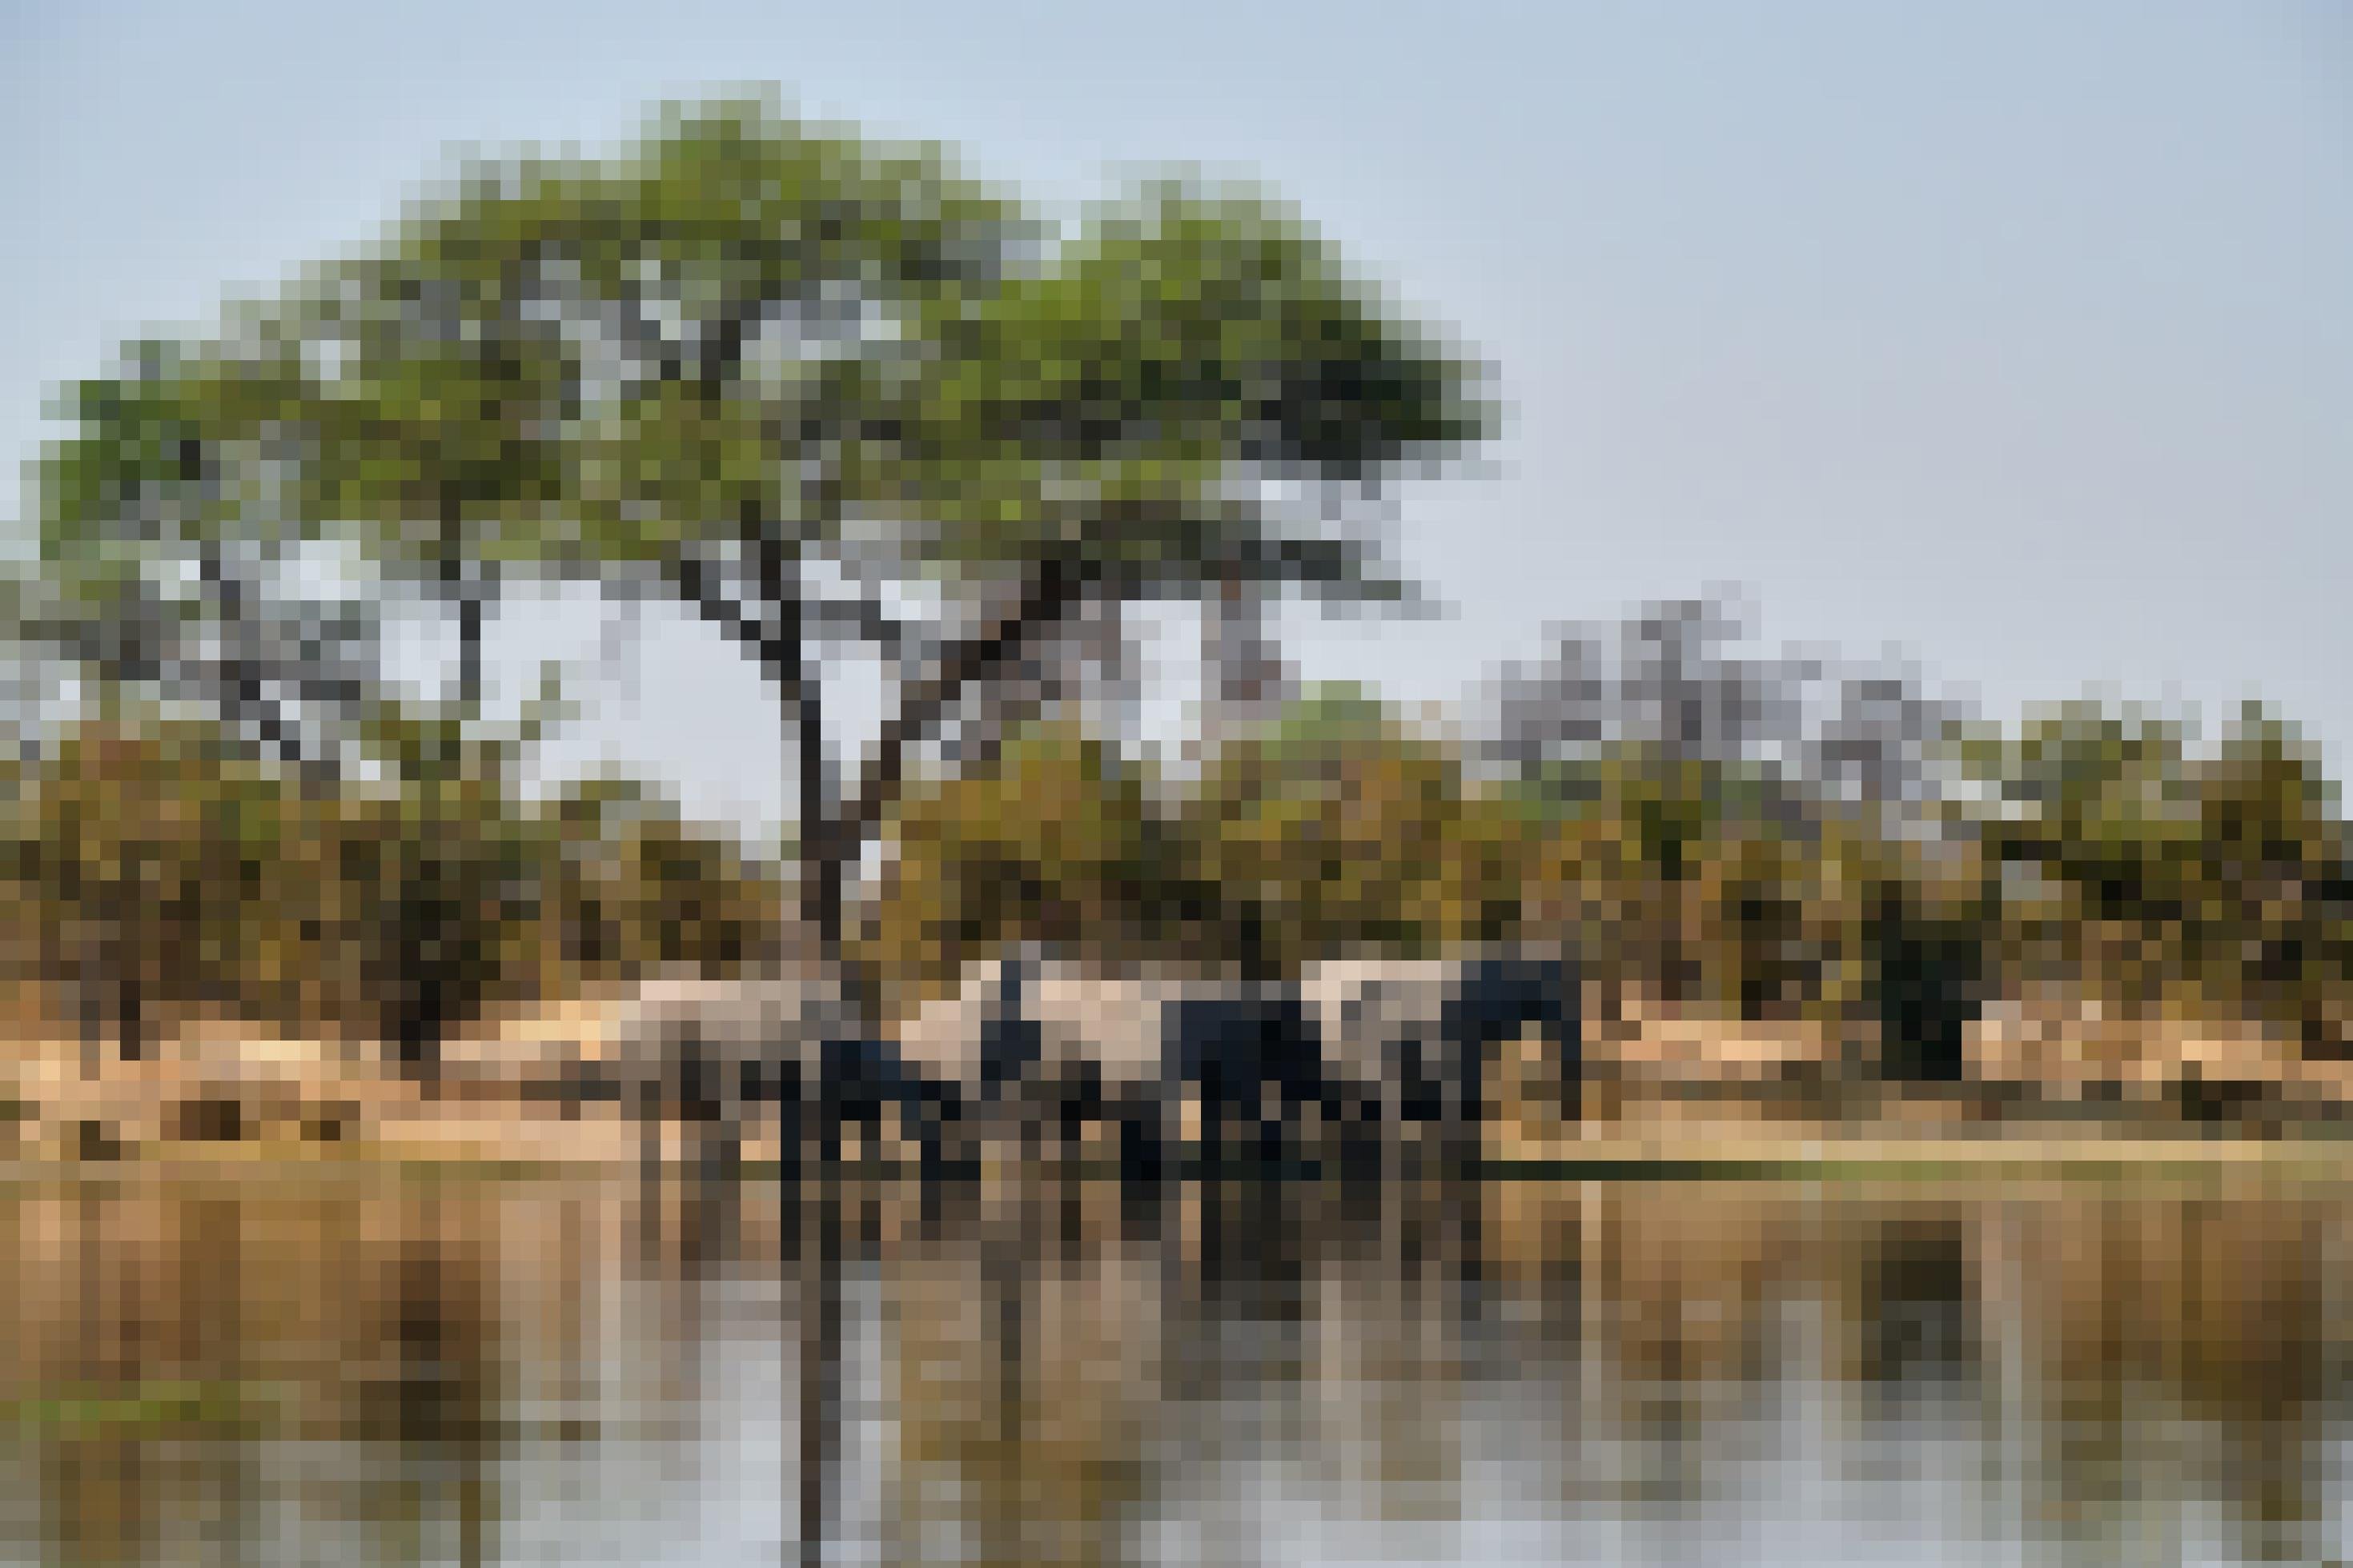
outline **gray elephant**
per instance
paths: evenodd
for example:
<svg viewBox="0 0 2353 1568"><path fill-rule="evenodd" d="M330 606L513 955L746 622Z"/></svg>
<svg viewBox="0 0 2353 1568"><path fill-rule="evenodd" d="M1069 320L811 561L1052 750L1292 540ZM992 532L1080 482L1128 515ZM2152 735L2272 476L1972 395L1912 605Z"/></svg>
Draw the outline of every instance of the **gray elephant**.
<svg viewBox="0 0 2353 1568"><path fill-rule="evenodd" d="M1123 1174L1147 1178L1162 1173L1171 1151L1187 1146L1214 1164L1273 1162L1298 1151L1298 1136L1322 1099L1316 1049L1295 994L1287 989L1171 975L1093 970L1027 953L973 966L957 994L923 1011L903 1027L899 1047L910 1071L938 1088L967 1139L1003 1139L1029 1152L1074 1150L1090 1124L1114 1129Z"/></svg>
<svg viewBox="0 0 2353 1568"><path fill-rule="evenodd" d="M1312 963L1302 977L1301 994L1320 1049L1328 1117L1336 1127L1343 1152L1361 1163L1377 1156L1387 1163L1418 1152L1451 1162L1476 1159L1492 1110L1486 1065L1493 1048L1535 1028L1553 1050L1565 1110L1573 1113L1581 1066L1578 1022L1571 966L1560 957L1504 952L1440 960L1345 959Z"/></svg>
<svg viewBox="0 0 2353 1568"><path fill-rule="evenodd" d="M651 1122L668 1117L702 1127L724 1146L737 1138L752 1106L766 1104L776 1109L780 1147L789 1163L797 1152L831 1155L846 1125L862 1129L871 1149L895 1112L903 1130L923 1124L922 1097L889 1044L867 1038L839 982L812 968L805 972L734 979L667 977L646 983L625 1003L612 1031L613 1047L601 1069L605 1088Z"/></svg>

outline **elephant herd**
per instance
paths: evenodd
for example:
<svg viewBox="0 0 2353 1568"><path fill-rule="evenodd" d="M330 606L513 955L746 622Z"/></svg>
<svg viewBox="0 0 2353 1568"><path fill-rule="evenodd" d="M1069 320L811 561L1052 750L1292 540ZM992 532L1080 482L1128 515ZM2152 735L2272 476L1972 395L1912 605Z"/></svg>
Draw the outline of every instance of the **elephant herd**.
<svg viewBox="0 0 2353 1568"><path fill-rule="evenodd" d="M663 982L644 987L621 1019L607 1060L574 1088L627 1102L646 1118L694 1121L731 1142L754 1106L773 1106L782 1147L836 1152L853 1131L867 1149L895 1135L930 1169L963 1169L992 1148L1023 1155L1115 1157L1122 1174L1148 1178L1180 1167L1314 1165L1374 1171L1396 1163L1475 1157L1491 1096L1489 1062L1499 1047L1535 1034L1546 1073L1573 1113L1581 1047L1572 970L1561 958L1509 953L1445 961L1350 960L1316 964L1294 981L1264 984L1111 973L1024 953L972 966L960 991L914 1013L890 1040L867 1037L837 990L818 979Z"/></svg>

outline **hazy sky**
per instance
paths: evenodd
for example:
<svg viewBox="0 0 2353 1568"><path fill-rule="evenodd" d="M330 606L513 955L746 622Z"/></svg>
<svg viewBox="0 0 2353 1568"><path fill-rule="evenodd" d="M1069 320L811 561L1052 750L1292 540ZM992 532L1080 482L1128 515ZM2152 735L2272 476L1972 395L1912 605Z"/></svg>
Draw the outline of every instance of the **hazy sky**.
<svg viewBox="0 0 2353 1568"><path fill-rule="evenodd" d="M1457 695L1494 659L1539 654L1547 622L1600 617L1722 582L1747 592L1767 640L1902 650L1998 710L2084 690L2220 706L2258 695L2306 723L2341 763L2353 727L2353 626L2340 612L2353 545L2353 8L2338 1L1642 5L64 5L0 0L0 209L9 216L0 275L0 450L32 453L47 384L100 367L125 332L210 318L222 297L367 237L453 142L615 142L655 99L770 80L811 113L961 145L976 169L1057 200L1099 193L1117 169L1185 160L1268 179L1415 307L1453 325L1494 363L1513 414L1491 475L1420 488L1401 509L1399 553L1458 610L1450 620L1361 630L1289 624L1305 674L1370 678L1409 700ZM775 813L777 743L755 679L671 628L657 628L636 703L599 733L647 757L678 756L694 805Z"/></svg>

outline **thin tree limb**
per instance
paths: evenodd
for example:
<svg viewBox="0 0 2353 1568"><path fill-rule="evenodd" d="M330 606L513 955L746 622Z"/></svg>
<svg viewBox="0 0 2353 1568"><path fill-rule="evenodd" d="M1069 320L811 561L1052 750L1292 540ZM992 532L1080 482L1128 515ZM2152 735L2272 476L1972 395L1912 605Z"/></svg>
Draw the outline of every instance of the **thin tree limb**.
<svg viewBox="0 0 2353 1568"><path fill-rule="evenodd" d="M672 574L685 600L703 620L718 628L723 636L751 651L765 674L784 685L798 678L798 638L789 639L767 628L722 595L706 564L689 554L677 561Z"/></svg>
<svg viewBox="0 0 2353 1568"><path fill-rule="evenodd" d="M893 804L903 783L908 755L913 745L931 731L973 683L993 673L1037 631L1061 619L1078 600L1084 578L1077 564L1063 555L1049 556L1029 580L1018 603L978 635L956 644L942 656L936 673L906 689L896 713L883 724L857 795L846 804L838 824L844 844L860 844Z"/></svg>

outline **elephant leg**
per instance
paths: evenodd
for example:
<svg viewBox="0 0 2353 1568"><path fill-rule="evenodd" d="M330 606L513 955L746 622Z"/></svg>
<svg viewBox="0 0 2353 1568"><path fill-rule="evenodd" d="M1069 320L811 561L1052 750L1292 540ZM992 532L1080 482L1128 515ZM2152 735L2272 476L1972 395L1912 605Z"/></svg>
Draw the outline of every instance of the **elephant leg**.
<svg viewBox="0 0 2353 1568"><path fill-rule="evenodd" d="M1402 1042L1394 1064L1394 1077L1388 1089L1390 1137L1401 1168L1417 1168L1427 1161L1444 1121L1444 1095L1441 1079L1424 1043L1417 1038Z"/></svg>
<svg viewBox="0 0 2353 1568"><path fill-rule="evenodd" d="M1149 1093L1124 1097L1117 1111L1119 1171L1123 1180L1156 1186L1165 1177L1166 1142L1165 1108L1156 1097Z"/></svg>
<svg viewBox="0 0 2353 1568"><path fill-rule="evenodd" d="M1342 1173L1353 1179L1378 1173L1382 1133L1377 1090L1352 1082L1337 1081L1328 1084L1323 1097L1323 1142L1337 1162Z"/></svg>
<svg viewBox="0 0 2353 1568"><path fill-rule="evenodd" d="M922 1173L927 1180L946 1175L955 1152L952 1142L956 1134L955 1110L947 1095L920 1089L910 1095L909 1102L914 1118L913 1134L918 1145Z"/></svg>
<svg viewBox="0 0 2353 1568"><path fill-rule="evenodd" d="M973 1133L973 1114L976 1108L970 1097L952 1083L928 1097L926 1107L929 1129L928 1147L936 1152L938 1173L944 1175L977 1169L977 1151Z"/></svg>
<svg viewBox="0 0 2353 1568"><path fill-rule="evenodd" d="M1489 1056L1494 1041L1482 1035L1465 1042L1458 1064L1457 1097L1461 1122L1476 1136L1482 1132L1491 1117L1489 1100Z"/></svg>
<svg viewBox="0 0 2353 1568"><path fill-rule="evenodd" d="M663 1110L658 1084L640 1084L636 1099L637 1118L639 1132L639 1160L641 1179L649 1186L658 1185L662 1176Z"/></svg>
<svg viewBox="0 0 2353 1568"><path fill-rule="evenodd" d="M1271 1173L1286 1169L1298 1149L1305 1127L1300 1101L1293 1085L1286 1079L1261 1085L1258 1110L1258 1143L1261 1166Z"/></svg>
<svg viewBox="0 0 2353 1568"><path fill-rule="evenodd" d="M698 1176L704 1183L732 1182L740 1174L741 1158L740 1122L733 1115L723 1115L700 1123L696 1135Z"/></svg>
<svg viewBox="0 0 2353 1568"><path fill-rule="evenodd" d="M1205 1174L1226 1175L1237 1159L1241 1110L1227 1082L1214 1075L1204 1080L1199 1096L1199 1158Z"/></svg>
<svg viewBox="0 0 2353 1568"><path fill-rule="evenodd" d="M1288 1137L1284 1123L1283 1095L1280 1086L1262 1079L1245 1084L1234 1105L1241 1155L1256 1173L1270 1173L1282 1168Z"/></svg>
<svg viewBox="0 0 2353 1568"><path fill-rule="evenodd" d="M838 1089L828 1085L814 1108L814 1125L809 1134L813 1142L816 1160L820 1168L828 1173L837 1172L842 1164L844 1109Z"/></svg>
<svg viewBox="0 0 2353 1568"><path fill-rule="evenodd" d="M1333 1169L1346 1173L1354 1168L1355 1155L1352 1144L1356 1132L1355 1094L1351 1087L1326 1079L1318 1099L1318 1157Z"/></svg>
<svg viewBox="0 0 2353 1568"><path fill-rule="evenodd" d="M1049 1101L1056 1158L1065 1170L1074 1168L1083 1152L1090 1117L1090 1097L1086 1084L1082 1081L1055 1092Z"/></svg>
<svg viewBox="0 0 2353 1568"><path fill-rule="evenodd" d="M802 1088L797 1078L790 1081L779 1083L775 1113L776 1146L780 1177L787 1181L797 1179L805 1164L806 1131Z"/></svg>

